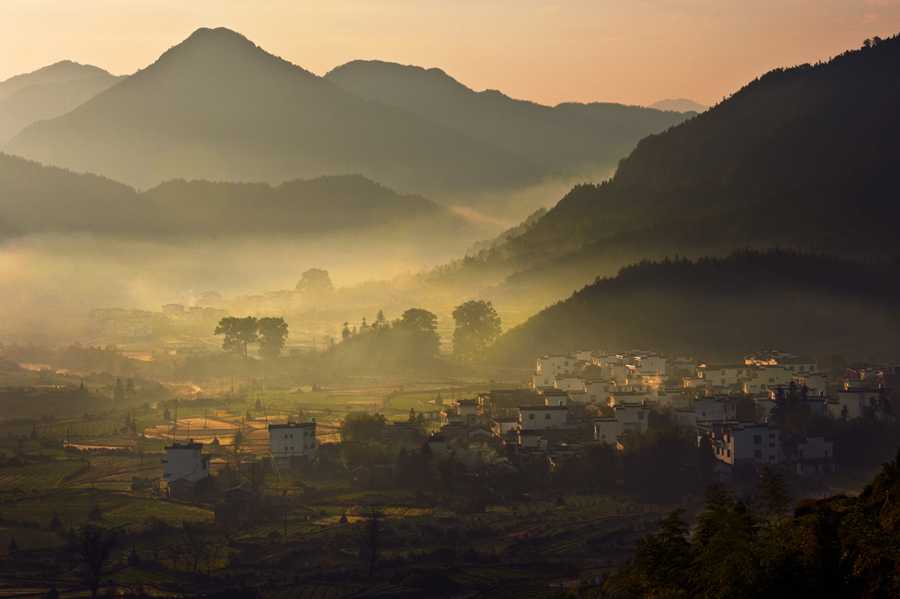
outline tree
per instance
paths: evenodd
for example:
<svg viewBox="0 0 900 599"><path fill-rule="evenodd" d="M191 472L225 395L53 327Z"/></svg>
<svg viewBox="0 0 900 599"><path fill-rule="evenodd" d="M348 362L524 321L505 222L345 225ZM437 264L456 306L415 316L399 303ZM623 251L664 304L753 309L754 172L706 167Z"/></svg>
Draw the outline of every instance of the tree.
<svg viewBox="0 0 900 599"><path fill-rule="evenodd" d="M379 310L376 316L376 319L372 325L372 328L379 329L384 328L388 324L384 314L383 310Z"/></svg>
<svg viewBox="0 0 900 599"><path fill-rule="evenodd" d="M300 281L296 284L296 291L301 292L304 302L313 307L328 299L334 292L334 287L327 270L315 268L312 268L302 273Z"/></svg>
<svg viewBox="0 0 900 599"><path fill-rule="evenodd" d="M224 350L235 354L243 358L247 357L248 345L258 342L258 323L256 318L248 316L244 318L228 317L221 319L214 332L215 335L224 334L225 336L222 346Z"/></svg>
<svg viewBox="0 0 900 599"><path fill-rule="evenodd" d="M364 515L359 527L359 535L361 543L360 556L368 566L368 576L371 580L377 560L380 555L383 533L381 510L376 506L368 506L365 511Z"/></svg>
<svg viewBox="0 0 900 599"><path fill-rule="evenodd" d="M405 311L400 319L396 324L394 328L397 332L404 333L409 337L407 344L410 354L418 358L434 356L440 351L440 337L436 331L437 325L437 316L429 311L418 308L413 308Z"/></svg>
<svg viewBox="0 0 900 599"><path fill-rule="evenodd" d="M121 380L122 379L117 379L114 386L113 399L117 402L123 401L126 395L125 393L125 389Z"/></svg>
<svg viewBox="0 0 900 599"><path fill-rule="evenodd" d="M386 425L386 416L379 414L372 415L360 412L352 412L345 416L340 425L340 438L342 442L368 442L378 436Z"/></svg>
<svg viewBox="0 0 900 599"><path fill-rule="evenodd" d="M351 333L349 328L349 324L348 322L344 322L343 324L343 328L341 333L342 339L342 341L346 341L351 337Z"/></svg>
<svg viewBox="0 0 900 599"><path fill-rule="evenodd" d="M286 338L288 334L288 326L282 317L275 318L265 317L258 320L259 354L262 358L270 359L278 357L282 352Z"/></svg>
<svg viewBox="0 0 900 599"><path fill-rule="evenodd" d="M116 542L115 535L96 525L89 524L80 528L75 538L75 544L73 548L84 561L87 567L87 581L92 597L96 599L101 580L102 571Z"/></svg>
<svg viewBox="0 0 900 599"><path fill-rule="evenodd" d="M456 325L453 335L454 355L463 358L472 359L495 341L501 332L501 321L490 302L472 300L456 307L452 314Z"/></svg>

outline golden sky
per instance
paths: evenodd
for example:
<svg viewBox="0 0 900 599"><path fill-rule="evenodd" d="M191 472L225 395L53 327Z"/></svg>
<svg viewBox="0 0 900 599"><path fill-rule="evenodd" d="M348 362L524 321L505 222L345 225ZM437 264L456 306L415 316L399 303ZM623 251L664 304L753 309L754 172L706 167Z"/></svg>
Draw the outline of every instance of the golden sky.
<svg viewBox="0 0 900 599"><path fill-rule="evenodd" d="M394 0L386 2L359 0L0 0L0 80L65 59L95 65L123 75L145 66L200 27L226 27L239 31L264 49L320 75L352 59L373 59L440 68L472 89L498 89L511 96L543 103L606 101L645 105L661 99L686 97L710 106L771 68L825 60L874 36L888 37L900 31L900 0L578 0L550 2L527 0Z"/></svg>

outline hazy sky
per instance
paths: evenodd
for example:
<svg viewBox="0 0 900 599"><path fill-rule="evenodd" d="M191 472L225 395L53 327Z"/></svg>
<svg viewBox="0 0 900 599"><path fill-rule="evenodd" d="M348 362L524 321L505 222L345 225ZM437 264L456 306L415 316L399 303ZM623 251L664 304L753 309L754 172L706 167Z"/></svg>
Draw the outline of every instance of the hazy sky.
<svg viewBox="0 0 900 599"><path fill-rule="evenodd" d="M566 101L610 101L645 105L664 98L686 97L711 105L771 68L824 60L873 36L887 37L900 31L900 0L579 0L548 2L528 0L394 0L386 2L359 0L0 0L0 80L64 59L93 64L122 75L145 66L200 27L224 26L241 32L263 48L320 75L352 59L375 59L440 68L473 89L497 88L510 96L550 104Z"/></svg>

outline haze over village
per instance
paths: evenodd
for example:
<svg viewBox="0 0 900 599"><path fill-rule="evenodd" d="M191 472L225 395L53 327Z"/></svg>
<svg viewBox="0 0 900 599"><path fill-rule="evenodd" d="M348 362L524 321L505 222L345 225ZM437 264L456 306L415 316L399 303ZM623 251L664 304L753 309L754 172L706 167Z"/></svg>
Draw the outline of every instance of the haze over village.
<svg viewBox="0 0 900 599"><path fill-rule="evenodd" d="M900 302L900 6L893 2L569 3L333 3L181 1L85 2L4 0L0 15L0 589L4 597L246 599L627 599L643 597L900 597Z"/></svg>

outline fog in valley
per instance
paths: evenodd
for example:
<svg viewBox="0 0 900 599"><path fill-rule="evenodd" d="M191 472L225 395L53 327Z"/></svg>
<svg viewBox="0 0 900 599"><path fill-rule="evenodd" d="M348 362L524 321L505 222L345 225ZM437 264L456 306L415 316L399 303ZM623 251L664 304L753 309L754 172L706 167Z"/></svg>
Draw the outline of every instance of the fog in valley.
<svg viewBox="0 0 900 599"><path fill-rule="evenodd" d="M0 41L0 592L10 597L136 599L631 599L641 597L900 597L900 418L900 168L900 7L890 2L832 5L824 16L806 4L738 2L711 8L677 0L664 7L636 3L352 5L275 2L40 3L4 0Z"/></svg>

